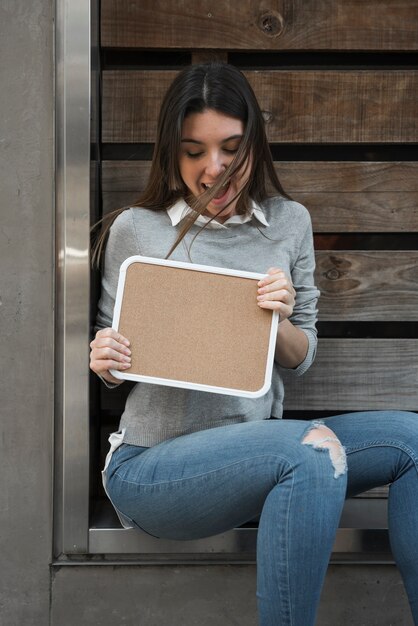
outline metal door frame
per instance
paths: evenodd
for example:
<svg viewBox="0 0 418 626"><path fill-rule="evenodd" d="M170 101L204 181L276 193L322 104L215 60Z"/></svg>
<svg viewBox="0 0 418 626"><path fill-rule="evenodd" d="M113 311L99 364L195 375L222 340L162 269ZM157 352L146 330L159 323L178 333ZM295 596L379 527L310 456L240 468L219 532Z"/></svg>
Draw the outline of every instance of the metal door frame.
<svg viewBox="0 0 418 626"><path fill-rule="evenodd" d="M55 423L54 553L88 553L89 479L89 429L88 364L90 272L89 268L90 144L91 84L91 6L84 0L57 0L56 5L56 260L56 357Z"/></svg>

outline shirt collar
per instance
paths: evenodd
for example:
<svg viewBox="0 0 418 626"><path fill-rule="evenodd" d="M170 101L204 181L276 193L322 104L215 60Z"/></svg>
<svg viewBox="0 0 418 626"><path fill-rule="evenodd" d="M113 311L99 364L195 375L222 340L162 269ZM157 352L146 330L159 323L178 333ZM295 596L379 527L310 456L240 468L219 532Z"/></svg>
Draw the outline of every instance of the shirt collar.
<svg viewBox="0 0 418 626"><path fill-rule="evenodd" d="M261 208L254 200L251 200L250 208L248 213L241 215L234 215L227 219L223 224L215 220L203 215L199 215L194 223L199 226L203 226L207 225L208 228L217 229L225 229L232 225L239 225L251 221L254 216L261 224L268 227L269 225ZM171 207L167 211L173 226L177 226L192 210L184 199L180 199Z"/></svg>

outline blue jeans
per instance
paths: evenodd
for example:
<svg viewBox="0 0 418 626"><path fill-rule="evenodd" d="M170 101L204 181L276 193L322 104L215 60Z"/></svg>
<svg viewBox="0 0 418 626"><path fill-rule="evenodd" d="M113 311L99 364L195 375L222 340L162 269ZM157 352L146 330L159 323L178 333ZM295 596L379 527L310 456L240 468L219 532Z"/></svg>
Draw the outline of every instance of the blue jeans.
<svg viewBox="0 0 418 626"><path fill-rule="evenodd" d="M418 414L390 411L343 414L323 420L345 447L348 469L338 470L328 448L302 444L312 429L312 423L300 420L270 420L244 423L201 431L168 440L148 449L124 444L114 453L107 472L107 488L113 503L142 529L154 536L178 540L196 539L220 533L260 516L257 543L257 589L259 620L260 626L308 626L314 624L321 591L345 497L390 483L388 509L391 547L405 584L415 623L418 626Z"/></svg>

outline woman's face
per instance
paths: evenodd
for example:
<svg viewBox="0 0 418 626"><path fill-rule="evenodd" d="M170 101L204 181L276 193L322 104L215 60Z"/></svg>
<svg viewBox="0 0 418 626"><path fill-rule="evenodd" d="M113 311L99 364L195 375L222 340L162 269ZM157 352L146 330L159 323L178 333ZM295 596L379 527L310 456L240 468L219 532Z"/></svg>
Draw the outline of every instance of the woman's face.
<svg viewBox="0 0 418 626"><path fill-rule="evenodd" d="M179 169L183 181L192 195L197 198L216 182L233 160L244 133L244 126L242 121L211 109L199 113L193 113L187 116L183 122L179 160ZM221 211L217 219L222 222L236 213L237 198L228 205L232 198L239 194L250 175L250 163L233 175L221 189L216 196L208 205L205 214L209 216L217 215ZM225 207L224 211L220 210Z"/></svg>

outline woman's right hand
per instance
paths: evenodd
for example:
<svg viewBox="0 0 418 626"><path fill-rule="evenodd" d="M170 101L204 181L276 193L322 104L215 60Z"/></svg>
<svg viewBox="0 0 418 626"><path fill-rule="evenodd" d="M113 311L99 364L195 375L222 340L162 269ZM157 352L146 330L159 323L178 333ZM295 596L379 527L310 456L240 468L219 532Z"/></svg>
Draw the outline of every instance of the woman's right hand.
<svg viewBox="0 0 418 626"><path fill-rule="evenodd" d="M112 328L106 328L98 331L94 339L90 344L91 351L90 354L90 369L110 383L120 384L122 381L114 377L108 370L111 369L126 371L131 365L131 352L129 348L130 343L128 339L123 336Z"/></svg>

